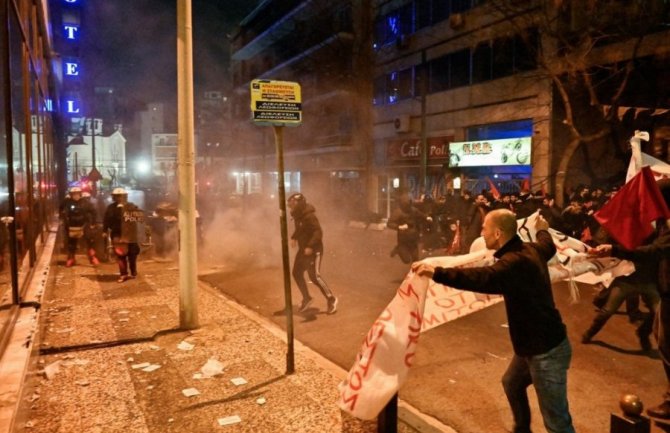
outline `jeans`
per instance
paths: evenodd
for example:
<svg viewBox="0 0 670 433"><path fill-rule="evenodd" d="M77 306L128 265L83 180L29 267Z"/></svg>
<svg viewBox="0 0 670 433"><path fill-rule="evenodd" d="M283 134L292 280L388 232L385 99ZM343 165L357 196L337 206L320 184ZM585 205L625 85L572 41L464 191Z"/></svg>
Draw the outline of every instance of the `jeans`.
<svg viewBox="0 0 670 433"><path fill-rule="evenodd" d="M575 433L569 410L567 395L567 372L570 363L572 352L570 344L567 338L557 346L545 353L528 357L514 356L502 378L503 386L511 408L515 424L513 433L530 433L531 415L527 392L527 387L533 383L546 430L550 433Z"/></svg>

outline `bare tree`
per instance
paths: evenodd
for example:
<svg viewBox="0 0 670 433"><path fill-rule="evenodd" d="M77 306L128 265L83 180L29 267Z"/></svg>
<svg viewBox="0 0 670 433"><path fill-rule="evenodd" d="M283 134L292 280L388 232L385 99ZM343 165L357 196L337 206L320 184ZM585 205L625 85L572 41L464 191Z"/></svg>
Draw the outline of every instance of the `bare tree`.
<svg viewBox="0 0 670 433"><path fill-rule="evenodd" d="M641 58L655 55L666 49L657 43L663 22L668 20L668 8L663 1L650 0L624 3L610 0L491 0L489 5L521 35L529 35L529 29L536 30L542 42L538 44L529 44L530 49L535 50L538 79L548 79L552 84L556 98L553 105L554 138L553 149L561 153L554 157L553 185L558 202L562 204L568 173L576 159L580 159L582 169L592 182L602 181L612 174L612 168L623 170L626 161L628 132L624 131L617 115L620 106L630 104L625 101L631 96L631 78ZM653 107L657 102L652 95L647 95L647 105ZM568 137L560 144L555 138L559 136ZM609 163L603 164L604 157Z"/></svg>

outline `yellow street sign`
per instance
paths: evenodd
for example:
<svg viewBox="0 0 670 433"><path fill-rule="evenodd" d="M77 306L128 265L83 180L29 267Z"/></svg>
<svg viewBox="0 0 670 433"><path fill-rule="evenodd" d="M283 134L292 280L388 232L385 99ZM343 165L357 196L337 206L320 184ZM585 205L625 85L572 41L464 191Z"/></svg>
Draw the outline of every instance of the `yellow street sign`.
<svg viewBox="0 0 670 433"><path fill-rule="evenodd" d="M294 82L256 79L250 83L252 120L257 124L262 125L297 126L302 122L302 111L300 84Z"/></svg>

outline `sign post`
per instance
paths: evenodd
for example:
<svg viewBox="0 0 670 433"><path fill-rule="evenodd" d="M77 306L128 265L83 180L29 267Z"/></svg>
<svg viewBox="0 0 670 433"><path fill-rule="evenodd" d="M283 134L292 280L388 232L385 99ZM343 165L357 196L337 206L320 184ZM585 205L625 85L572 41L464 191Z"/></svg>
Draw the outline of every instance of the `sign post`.
<svg viewBox="0 0 670 433"><path fill-rule="evenodd" d="M284 310L287 320L287 361L286 374L294 374L294 340L293 317L291 290L290 262L288 248L288 243L283 150L283 126L298 126L302 120L300 87L298 83L272 80L254 80L250 83L252 119L257 125L273 127L277 155L278 189L284 282L285 306Z"/></svg>

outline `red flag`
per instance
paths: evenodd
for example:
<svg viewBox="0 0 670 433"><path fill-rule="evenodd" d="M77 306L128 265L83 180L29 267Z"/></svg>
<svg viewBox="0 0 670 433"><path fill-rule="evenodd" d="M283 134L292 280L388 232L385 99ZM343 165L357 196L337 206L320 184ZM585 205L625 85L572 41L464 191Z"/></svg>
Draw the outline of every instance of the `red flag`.
<svg viewBox="0 0 670 433"><path fill-rule="evenodd" d="M657 185L650 167L644 166L642 170L625 184L616 195L594 214L595 219L601 224L614 239L627 249L633 249L640 245L653 231L652 222L660 218L670 219L670 212Z"/></svg>
<svg viewBox="0 0 670 433"><path fill-rule="evenodd" d="M491 178L486 177L486 179L489 185L491 192L492 196L497 200L500 199L501 194L495 185L490 179Z"/></svg>
<svg viewBox="0 0 670 433"><path fill-rule="evenodd" d="M521 191L530 191L530 182L528 178L524 179L522 184L521 187Z"/></svg>

